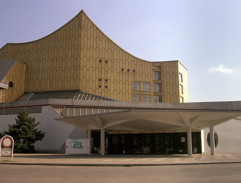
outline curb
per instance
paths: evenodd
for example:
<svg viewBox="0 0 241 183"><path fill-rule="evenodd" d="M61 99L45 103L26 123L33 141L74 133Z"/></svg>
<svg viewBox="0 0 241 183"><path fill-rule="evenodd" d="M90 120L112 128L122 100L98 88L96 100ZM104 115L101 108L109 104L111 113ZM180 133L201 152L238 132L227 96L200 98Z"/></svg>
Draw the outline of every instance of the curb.
<svg viewBox="0 0 241 183"><path fill-rule="evenodd" d="M55 163L13 163L15 162L11 163L10 162L8 163L0 162L0 165L29 165L46 166L76 166L97 167L134 167L151 166L179 166L196 165L202 165L219 164L236 164L241 163L241 161L235 162L206 162L188 163L175 163L153 164L73 164Z"/></svg>

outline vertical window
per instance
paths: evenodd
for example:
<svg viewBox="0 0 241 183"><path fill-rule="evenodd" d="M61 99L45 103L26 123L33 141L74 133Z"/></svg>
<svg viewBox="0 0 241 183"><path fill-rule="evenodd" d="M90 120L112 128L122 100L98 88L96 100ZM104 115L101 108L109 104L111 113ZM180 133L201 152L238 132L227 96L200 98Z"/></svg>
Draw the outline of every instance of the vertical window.
<svg viewBox="0 0 241 183"><path fill-rule="evenodd" d="M154 96L154 102L157 103L162 102L162 97L160 96Z"/></svg>
<svg viewBox="0 0 241 183"><path fill-rule="evenodd" d="M136 91L140 91L140 82L133 82L133 90Z"/></svg>
<svg viewBox="0 0 241 183"><path fill-rule="evenodd" d="M151 83L147 82L145 82L144 85L144 91L149 92L151 91Z"/></svg>
<svg viewBox="0 0 241 183"><path fill-rule="evenodd" d="M181 85L179 85L179 89L181 94L183 94L183 86Z"/></svg>
<svg viewBox="0 0 241 183"><path fill-rule="evenodd" d="M140 98L141 99L139 94L133 94L133 101L140 102Z"/></svg>
<svg viewBox="0 0 241 183"><path fill-rule="evenodd" d="M144 95L144 102L151 102L151 96L149 95Z"/></svg>
<svg viewBox="0 0 241 183"><path fill-rule="evenodd" d="M184 98L182 97L180 97L180 103L184 103Z"/></svg>
<svg viewBox="0 0 241 183"><path fill-rule="evenodd" d="M154 92L161 92L161 85L159 84L154 84Z"/></svg>
<svg viewBox="0 0 241 183"><path fill-rule="evenodd" d="M154 72L154 80L160 80L160 72Z"/></svg>
<svg viewBox="0 0 241 183"><path fill-rule="evenodd" d="M183 76L180 72L179 75L179 82L183 82Z"/></svg>

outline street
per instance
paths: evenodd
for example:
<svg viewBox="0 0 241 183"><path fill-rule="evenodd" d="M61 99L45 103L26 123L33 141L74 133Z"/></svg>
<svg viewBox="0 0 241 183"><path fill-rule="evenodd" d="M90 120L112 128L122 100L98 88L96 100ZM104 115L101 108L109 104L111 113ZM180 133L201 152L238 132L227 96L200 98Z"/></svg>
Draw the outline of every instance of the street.
<svg viewBox="0 0 241 183"><path fill-rule="evenodd" d="M16 165L0 165L0 172L1 182L28 183L41 183L46 182L50 183L69 182L73 183L76 182L84 182L124 183L128 182L149 183L158 182L179 183L183 182L184 183L215 182L222 183L241 182L241 163L235 163L233 164L220 164L198 165L156 166L122 167L80 166L50 166Z"/></svg>

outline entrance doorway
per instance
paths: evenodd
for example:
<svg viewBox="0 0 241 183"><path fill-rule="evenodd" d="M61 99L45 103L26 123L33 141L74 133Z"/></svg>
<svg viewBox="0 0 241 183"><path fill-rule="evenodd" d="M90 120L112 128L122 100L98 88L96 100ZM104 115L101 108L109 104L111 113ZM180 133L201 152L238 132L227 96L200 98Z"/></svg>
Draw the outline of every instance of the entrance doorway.
<svg viewBox="0 0 241 183"><path fill-rule="evenodd" d="M108 134L108 153L111 154L187 154L187 134L185 133L159 133L157 134ZM193 153L201 153L201 133L199 132L192 132Z"/></svg>

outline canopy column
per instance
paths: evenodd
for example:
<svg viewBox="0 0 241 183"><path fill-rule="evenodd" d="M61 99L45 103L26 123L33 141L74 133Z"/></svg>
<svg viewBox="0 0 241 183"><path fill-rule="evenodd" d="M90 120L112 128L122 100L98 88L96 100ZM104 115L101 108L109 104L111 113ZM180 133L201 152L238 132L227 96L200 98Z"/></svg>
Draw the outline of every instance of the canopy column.
<svg viewBox="0 0 241 183"><path fill-rule="evenodd" d="M192 153L192 133L191 126L188 126L187 129L187 135L188 149L188 155L190 155L191 157Z"/></svg>
<svg viewBox="0 0 241 183"><path fill-rule="evenodd" d="M101 148L100 151L101 149L100 153L101 155L105 155L105 130L103 127L101 130L101 137L100 146Z"/></svg>
<svg viewBox="0 0 241 183"><path fill-rule="evenodd" d="M214 128L212 125L210 128L210 141L211 155L214 155L215 153L215 143L214 132Z"/></svg>
<svg viewBox="0 0 241 183"><path fill-rule="evenodd" d="M91 140L91 130L89 128L87 134L88 132L87 136L88 134L89 144L89 154L91 154L92 141Z"/></svg>

